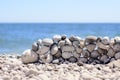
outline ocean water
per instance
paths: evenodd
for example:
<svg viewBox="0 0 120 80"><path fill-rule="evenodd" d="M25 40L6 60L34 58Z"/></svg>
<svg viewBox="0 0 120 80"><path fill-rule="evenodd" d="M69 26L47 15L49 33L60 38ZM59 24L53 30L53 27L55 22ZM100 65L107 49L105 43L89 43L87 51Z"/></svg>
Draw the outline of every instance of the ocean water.
<svg viewBox="0 0 120 80"><path fill-rule="evenodd" d="M0 23L0 54L6 54L4 53L11 54L16 54L14 53L20 54L26 49L31 48L32 43L39 39L47 38L51 38L56 34L61 34L59 35L65 34L69 37L71 35L76 35L82 37L80 38L84 38L89 35L102 36L102 37L107 36L109 36L111 38L116 36L120 36L120 24L116 23L112 24L114 23L108 24L110 23Z"/></svg>

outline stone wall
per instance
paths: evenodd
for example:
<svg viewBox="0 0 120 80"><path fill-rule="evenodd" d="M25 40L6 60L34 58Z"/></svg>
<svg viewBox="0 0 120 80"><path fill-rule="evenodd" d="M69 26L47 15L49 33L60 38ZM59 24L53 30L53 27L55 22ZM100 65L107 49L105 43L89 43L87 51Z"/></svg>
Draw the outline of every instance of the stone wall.
<svg viewBox="0 0 120 80"><path fill-rule="evenodd" d="M120 37L116 37L111 39L108 38L110 37L104 37L88 36L84 39L82 39L78 36L72 36L68 38L64 35L60 36L61 35L54 35L52 39L46 38L42 40L40 39L32 44L32 48L24 51L21 57L23 63L39 62L42 63L57 63L55 64L67 63L71 62L72 63L80 63L97 64L106 64L110 62L111 61L115 60L120 59Z"/></svg>

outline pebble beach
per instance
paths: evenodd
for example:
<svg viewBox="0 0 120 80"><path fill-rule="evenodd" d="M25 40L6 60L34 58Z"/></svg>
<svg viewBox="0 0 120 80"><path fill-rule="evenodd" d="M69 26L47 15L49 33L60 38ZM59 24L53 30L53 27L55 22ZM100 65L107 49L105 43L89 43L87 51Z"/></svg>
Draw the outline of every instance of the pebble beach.
<svg viewBox="0 0 120 80"><path fill-rule="evenodd" d="M0 80L120 80L120 60L116 60L111 62L107 64L95 64L97 65L89 64L85 64L79 65L76 63L60 64L50 64L52 63L41 64L36 62L36 63L23 64L21 61L21 60L20 56L10 55L9 56L1 55L0 58Z"/></svg>

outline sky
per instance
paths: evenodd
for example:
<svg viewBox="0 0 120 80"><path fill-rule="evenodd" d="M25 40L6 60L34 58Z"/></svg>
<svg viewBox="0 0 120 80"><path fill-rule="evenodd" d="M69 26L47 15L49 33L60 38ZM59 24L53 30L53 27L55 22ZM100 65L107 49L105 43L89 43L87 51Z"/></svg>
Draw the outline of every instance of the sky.
<svg viewBox="0 0 120 80"><path fill-rule="evenodd" d="M69 22L86 23L91 22L89 23L98 22L96 23L101 22L113 23L115 22L119 23L120 21L120 0L1 0L0 3L0 21L1 23L6 22L39 22L43 23L50 22Z"/></svg>

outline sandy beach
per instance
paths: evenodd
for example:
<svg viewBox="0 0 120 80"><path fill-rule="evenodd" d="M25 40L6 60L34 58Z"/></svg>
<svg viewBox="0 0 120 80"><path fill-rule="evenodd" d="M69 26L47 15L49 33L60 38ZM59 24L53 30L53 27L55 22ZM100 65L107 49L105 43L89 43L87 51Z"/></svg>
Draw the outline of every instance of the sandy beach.
<svg viewBox="0 0 120 80"><path fill-rule="evenodd" d="M20 56L12 55L1 55L0 58L0 80L119 80L120 78L120 60L113 61L107 64L95 64L97 65L89 64L85 64L79 65L76 63L60 64L41 64L37 62L35 63L23 64L21 61L21 60Z"/></svg>

